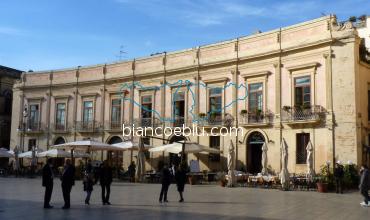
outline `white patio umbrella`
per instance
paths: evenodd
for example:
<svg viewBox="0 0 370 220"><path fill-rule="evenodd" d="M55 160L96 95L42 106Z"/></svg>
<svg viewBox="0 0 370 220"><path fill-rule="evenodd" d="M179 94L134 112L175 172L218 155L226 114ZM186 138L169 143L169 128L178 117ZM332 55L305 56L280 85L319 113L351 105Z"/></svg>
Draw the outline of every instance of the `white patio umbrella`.
<svg viewBox="0 0 370 220"><path fill-rule="evenodd" d="M51 146L52 148L61 149L80 150L87 151L112 150L122 150L121 148L100 142L91 140L84 140L80 141L70 142L67 143L56 145Z"/></svg>
<svg viewBox="0 0 370 220"><path fill-rule="evenodd" d="M18 156L19 158L23 158L32 159L33 157L34 152L32 151L27 151L22 153L21 152ZM35 153L36 158L38 154L42 152L43 151L39 149L39 151L38 149L36 153L35 151Z"/></svg>
<svg viewBox="0 0 370 220"><path fill-rule="evenodd" d="M149 148L149 152L165 152L172 147L175 147L179 145L179 143L171 143L173 144L168 144L155 147L154 147L150 149Z"/></svg>
<svg viewBox="0 0 370 220"><path fill-rule="evenodd" d="M308 181L311 182L313 181L313 178L315 174L314 172L313 165L313 146L311 141L309 141L306 148L307 152L307 161L306 159L307 167L307 172L306 176Z"/></svg>
<svg viewBox="0 0 370 220"><path fill-rule="evenodd" d="M14 157L14 153L13 155L11 152L4 148L0 148L0 158L9 158Z"/></svg>
<svg viewBox="0 0 370 220"><path fill-rule="evenodd" d="M235 174L235 150L234 145L231 139L230 141L228 159L228 175L229 179L228 183L228 187L232 187L234 186L236 181Z"/></svg>
<svg viewBox="0 0 370 220"><path fill-rule="evenodd" d="M267 169L267 149L268 151L267 145L265 142L262 146L262 158L261 162L262 164L262 169L261 173L262 175L266 175L268 174Z"/></svg>
<svg viewBox="0 0 370 220"><path fill-rule="evenodd" d="M144 178L145 170L145 156L144 152L145 150L144 145L142 139L143 138L140 138L139 145L139 149L137 157L137 164L136 173L136 177L139 182L143 182Z"/></svg>
<svg viewBox="0 0 370 220"><path fill-rule="evenodd" d="M37 157L44 157L61 158L70 158L71 156L71 152L69 152L59 149L50 149L50 150L42 152L38 154L37 153ZM85 153L78 152L74 152L74 155L72 155L76 158L81 158L90 157L90 155Z"/></svg>
<svg viewBox="0 0 370 220"><path fill-rule="evenodd" d="M281 145L281 157L282 169L279 175L283 190L288 190L289 186L289 173L287 168L288 162L288 147L285 141L285 139L283 139Z"/></svg>
<svg viewBox="0 0 370 220"><path fill-rule="evenodd" d="M139 143L134 142L130 141L123 141L125 142L121 142L116 144L112 144L112 146L118 147L122 149L123 150L139 150L140 148ZM152 146L146 145L144 144L145 149L149 148Z"/></svg>
<svg viewBox="0 0 370 220"><path fill-rule="evenodd" d="M206 146L200 144L194 143L185 143L185 153L199 153L203 152L214 153L220 153L220 151L218 149L210 148ZM173 144L168 144L156 147L149 149L149 152L166 152L171 153L178 154L182 152L182 144L180 143L171 143Z"/></svg>

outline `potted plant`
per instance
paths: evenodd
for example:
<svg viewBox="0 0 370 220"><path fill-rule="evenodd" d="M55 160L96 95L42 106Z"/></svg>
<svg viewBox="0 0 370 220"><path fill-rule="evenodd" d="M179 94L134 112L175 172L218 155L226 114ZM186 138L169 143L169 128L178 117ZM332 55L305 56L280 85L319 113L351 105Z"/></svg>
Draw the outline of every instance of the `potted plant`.
<svg viewBox="0 0 370 220"><path fill-rule="evenodd" d="M199 113L199 118L200 118L204 119L206 116L206 114L204 113Z"/></svg>
<svg viewBox="0 0 370 220"><path fill-rule="evenodd" d="M289 106L283 106L283 110L287 112L292 108Z"/></svg>
<svg viewBox="0 0 370 220"><path fill-rule="evenodd" d="M240 111L240 114L244 117L248 114L248 110L244 109Z"/></svg>
<svg viewBox="0 0 370 220"><path fill-rule="evenodd" d="M317 178L317 182L316 183L317 187L317 191L321 193L326 193L328 190L328 186L327 177L321 174L319 174Z"/></svg>
<svg viewBox="0 0 370 220"><path fill-rule="evenodd" d="M227 185L226 174L222 172L218 173L217 174L217 178L219 182L220 186L225 187Z"/></svg>
<svg viewBox="0 0 370 220"><path fill-rule="evenodd" d="M262 110L261 109L257 109L256 112L256 117L257 121L264 119L263 118Z"/></svg>
<svg viewBox="0 0 370 220"><path fill-rule="evenodd" d="M356 165L352 164L346 164L345 166L344 164L344 169L343 184L346 189L356 189L358 185L359 181L358 171Z"/></svg>
<svg viewBox="0 0 370 220"><path fill-rule="evenodd" d="M317 184L316 182L318 192L324 193L328 192L329 188L333 185L333 175L330 171L330 168L329 164L324 164L326 165L321 166L320 173L317 178Z"/></svg>

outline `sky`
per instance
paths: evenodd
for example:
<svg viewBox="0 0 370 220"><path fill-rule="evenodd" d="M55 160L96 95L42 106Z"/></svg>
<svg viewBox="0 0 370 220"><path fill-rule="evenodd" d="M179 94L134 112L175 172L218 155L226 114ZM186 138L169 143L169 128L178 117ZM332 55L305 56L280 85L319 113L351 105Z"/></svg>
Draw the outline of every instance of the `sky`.
<svg viewBox="0 0 370 220"><path fill-rule="evenodd" d="M224 0L0 0L0 65L6 66L25 71L31 70L35 71L75 67L80 66L109 63L146 56L159 52L180 50L231 39L252 34L259 30L266 31L298 23L330 14L336 14L339 20L346 20L351 16L359 16L365 14L370 14L370 0L337 0L333 1L319 0Z"/></svg>

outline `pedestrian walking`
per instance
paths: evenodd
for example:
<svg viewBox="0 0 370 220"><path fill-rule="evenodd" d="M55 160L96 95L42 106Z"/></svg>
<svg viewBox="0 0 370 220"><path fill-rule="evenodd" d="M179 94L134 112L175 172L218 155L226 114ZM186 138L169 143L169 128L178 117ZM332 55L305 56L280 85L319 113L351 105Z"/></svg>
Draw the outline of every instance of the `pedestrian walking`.
<svg viewBox="0 0 370 220"><path fill-rule="evenodd" d="M343 167L340 163L339 160L335 165L334 173L334 177L336 185L336 193L343 193L343 187L342 182L343 184L344 171Z"/></svg>
<svg viewBox="0 0 370 220"><path fill-rule="evenodd" d="M61 177L62 184L62 188L64 203L64 207L63 205L62 209L69 209L70 207L70 194L73 186L75 182L75 168L72 164L70 159L66 159L64 170Z"/></svg>
<svg viewBox="0 0 370 220"><path fill-rule="evenodd" d="M370 207L369 200L370 200L368 192L370 188L370 182L369 171L367 165L362 165L360 171L361 178L360 179L360 183L359 187L360 191L364 198L364 202L361 202L360 205L364 207Z"/></svg>
<svg viewBox="0 0 370 220"><path fill-rule="evenodd" d="M85 204L90 205L90 199L93 189L94 181L94 177L92 167L91 160L88 160L88 162L86 166L86 168L84 172L84 176L83 185L84 190L86 193Z"/></svg>
<svg viewBox="0 0 370 220"><path fill-rule="evenodd" d="M184 202L183 194L186 181L187 167L185 163L182 163L179 167L179 168L175 173L175 177L178 193L179 191L180 198L179 202Z"/></svg>
<svg viewBox="0 0 370 220"><path fill-rule="evenodd" d="M102 191L102 201L103 205L111 205L110 201L109 203L110 195L110 188L112 181L112 169L109 164L107 160L106 159L103 163L101 168L100 169L99 180L100 178L100 183Z"/></svg>
<svg viewBox="0 0 370 220"><path fill-rule="evenodd" d="M128 168L128 173L130 178L130 182L135 182L135 181L136 165L134 161L132 161Z"/></svg>
<svg viewBox="0 0 370 220"><path fill-rule="evenodd" d="M53 208L54 207L50 205L51 195L52 197L53 185L53 177L54 177L52 169L52 160L53 159L49 158L44 166L42 170L42 186L45 187L44 202L44 208L47 209Z"/></svg>
<svg viewBox="0 0 370 220"><path fill-rule="evenodd" d="M162 203L162 201L166 203L168 202L167 197L167 193L171 182L172 176L170 171L168 167L168 164L164 164L164 165L161 172L161 183L162 185L159 200L160 203Z"/></svg>

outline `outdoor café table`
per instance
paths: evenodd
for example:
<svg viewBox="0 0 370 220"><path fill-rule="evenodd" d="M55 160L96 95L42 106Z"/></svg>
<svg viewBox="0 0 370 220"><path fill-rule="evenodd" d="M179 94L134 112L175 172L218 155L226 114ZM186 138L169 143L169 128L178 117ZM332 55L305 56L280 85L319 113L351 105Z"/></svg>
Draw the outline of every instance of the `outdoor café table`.
<svg viewBox="0 0 370 220"><path fill-rule="evenodd" d="M249 176L248 178L248 182L252 184L252 186L255 186L253 187L257 186L258 178L260 177L256 176Z"/></svg>
<svg viewBox="0 0 370 220"><path fill-rule="evenodd" d="M208 182L212 182L216 180L215 179L216 173L212 173L208 172L207 175L207 180Z"/></svg>
<svg viewBox="0 0 370 220"><path fill-rule="evenodd" d="M196 173L188 173L187 176L190 177L191 177L192 181L188 183L190 183L192 185L199 183L201 183L202 179L203 181L204 174L200 172L198 174L198 172Z"/></svg>
<svg viewBox="0 0 370 220"><path fill-rule="evenodd" d="M157 173L146 173L145 176L146 180L147 178L149 182L152 183L159 182L160 177L159 176Z"/></svg>

